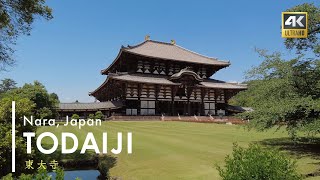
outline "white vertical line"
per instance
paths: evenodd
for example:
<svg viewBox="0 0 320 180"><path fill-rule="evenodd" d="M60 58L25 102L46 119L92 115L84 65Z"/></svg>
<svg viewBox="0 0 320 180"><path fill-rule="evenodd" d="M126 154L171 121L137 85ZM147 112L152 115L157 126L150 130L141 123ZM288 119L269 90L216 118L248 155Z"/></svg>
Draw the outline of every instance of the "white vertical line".
<svg viewBox="0 0 320 180"><path fill-rule="evenodd" d="M127 148L128 154L132 154L132 132L128 132L127 137Z"/></svg>
<svg viewBox="0 0 320 180"><path fill-rule="evenodd" d="M16 151L15 146L15 117L16 119L15 114L15 101L12 101L12 172L15 172L15 149Z"/></svg>

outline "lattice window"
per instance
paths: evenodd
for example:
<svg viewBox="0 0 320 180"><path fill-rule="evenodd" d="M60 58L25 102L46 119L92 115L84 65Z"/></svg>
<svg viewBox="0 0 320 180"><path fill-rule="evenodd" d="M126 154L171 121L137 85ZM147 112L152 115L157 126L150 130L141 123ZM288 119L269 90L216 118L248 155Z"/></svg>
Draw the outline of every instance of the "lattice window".
<svg viewBox="0 0 320 180"><path fill-rule="evenodd" d="M141 101L141 109L140 114L143 115L155 115L155 101Z"/></svg>
<svg viewBox="0 0 320 180"><path fill-rule="evenodd" d="M211 102L205 102L204 105L205 114L208 115L215 115L215 103Z"/></svg>
<svg viewBox="0 0 320 180"><path fill-rule="evenodd" d="M137 109L126 109L126 115L137 115Z"/></svg>

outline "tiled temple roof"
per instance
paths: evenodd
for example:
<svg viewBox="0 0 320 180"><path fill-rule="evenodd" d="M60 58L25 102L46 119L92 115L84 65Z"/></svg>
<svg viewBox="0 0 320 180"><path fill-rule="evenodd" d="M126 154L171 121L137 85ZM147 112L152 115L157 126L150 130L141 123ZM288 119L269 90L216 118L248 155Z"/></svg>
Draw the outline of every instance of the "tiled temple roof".
<svg viewBox="0 0 320 180"><path fill-rule="evenodd" d="M114 109L122 107L122 103L119 101L105 101L107 102L102 102L84 103L77 102L73 103L60 103L58 109L63 111L64 110L100 110L110 109Z"/></svg>
<svg viewBox="0 0 320 180"><path fill-rule="evenodd" d="M140 74L125 74L121 75L114 75L110 76L110 78L118 80L129 81L143 83L161 84L172 85L178 85L181 83L175 83L169 80L168 80L166 76ZM244 84L232 83L228 83L226 82L213 79L206 79L199 83L199 85L202 86L211 88L228 89L245 89L248 87Z"/></svg>
<svg viewBox="0 0 320 180"><path fill-rule="evenodd" d="M147 40L140 44L135 46L130 46L123 49L126 51L131 52L137 54L146 56L151 57L164 59L180 61L195 63L207 64L214 65L229 65L230 63L226 61L222 61L215 58L205 56L186 49L182 47L175 44L162 42L155 41L151 40Z"/></svg>
<svg viewBox="0 0 320 180"><path fill-rule="evenodd" d="M106 85L109 79L113 79L123 81L133 82L151 84L176 85L180 85L180 83L176 83L169 80L167 76L160 75L146 74L136 74L120 73L118 74L110 74L103 84L94 91L89 93L89 95L92 95L104 86ZM228 89L243 90L247 89L247 84L229 83L213 79L205 79L196 86L221 89Z"/></svg>
<svg viewBox="0 0 320 180"><path fill-rule="evenodd" d="M118 80L128 81L144 83L162 84L167 85L173 85L177 84L167 79L167 76L158 75L154 75L150 74L151 75L141 74L124 74L122 75L111 75L110 78Z"/></svg>
<svg viewBox="0 0 320 180"><path fill-rule="evenodd" d="M210 65L220 66L222 67L226 67L230 65L229 61L218 60L217 58L209 57L200 54L184 48L175 44L162 42L151 40L147 40L135 46L122 47L117 57L109 67L101 71L103 75L108 70L117 60L121 55L122 52L126 52L152 58L166 60L177 61L191 63Z"/></svg>

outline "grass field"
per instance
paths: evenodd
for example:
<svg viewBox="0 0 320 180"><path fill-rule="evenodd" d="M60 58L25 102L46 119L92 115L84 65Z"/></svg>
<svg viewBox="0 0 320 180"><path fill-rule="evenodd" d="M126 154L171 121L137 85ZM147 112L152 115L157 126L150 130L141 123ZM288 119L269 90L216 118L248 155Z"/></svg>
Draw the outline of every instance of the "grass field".
<svg viewBox="0 0 320 180"><path fill-rule="evenodd" d="M42 127L38 129L38 133L49 131L55 133L60 141L61 132L71 132L77 135L79 139L79 150L81 147L87 132L94 132L97 142L101 149L102 137L102 132L108 132L108 153L112 147L116 147L116 142L117 132L123 132L125 135L128 131L133 133L133 154L129 155L126 152L126 136L124 136L123 143L123 150L121 154L117 156L117 165L111 171L111 175L124 179L137 180L163 179L167 180L172 179L199 179L203 180L208 179L219 179L219 175L214 166L215 163L221 164L227 154L231 153L233 141L245 147L249 142L276 142L287 139L287 132L280 130L278 131L272 130L265 132L247 131L240 126L232 125L225 125L202 123L170 122L162 122L103 122L101 127L83 127L80 132L76 127ZM320 159L310 152L305 154L298 151L291 157L298 158L298 168L301 173L305 174L313 172L319 169ZM53 142L47 141L45 143L49 144ZM320 178L307 178L310 179L320 179Z"/></svg>

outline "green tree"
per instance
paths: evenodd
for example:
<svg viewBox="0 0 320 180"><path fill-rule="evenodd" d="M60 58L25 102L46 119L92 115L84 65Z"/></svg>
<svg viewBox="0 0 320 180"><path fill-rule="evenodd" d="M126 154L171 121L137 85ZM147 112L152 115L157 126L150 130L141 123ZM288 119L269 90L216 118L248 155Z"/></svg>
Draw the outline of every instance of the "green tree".
<svg viewBox="0 0 320 180"><path fill-rule="evenodd" d="M304 130L308 131L309 124L320 124L320 123L315 123L320 120L320 64L319 60L311 60L305 59L301 56L295 59L289 60L287 61L282 59L280 53L275 53L269 54L264 51L258 51L260 55L264 60L260 65L247 72L248 86L248 90L240 93L234 97L231 101L234 105L248 106L253 108L254 112L248 112L240 114L240 117L250 119L249 128L255 127L259 130L264 130L276 126L286 125L288 131L291 136L295 137L298 130Z"/></svg>
<svg viewBox="0 0 320 180"><path fill-rule="evenodd" d="M12 101L15 101L16 107L16 112L15 110L16 118L16 129L20 132L33 131L35 130L34 126L28 126L28 123L25 127L23 124L23 117L25 116L30 118L35 107L35 104L30 100L26 98L16 97L6 97L0 100L0 123L3 124L7 124L11 125L11 121L12 117L11 118L12 108ZM22 134L19 135L22 136Z"/></svg>
<svg viewBox="0 0 320 180"><path fill-rule="evenodd" d="M298 54L304 51L312 50L315 54L319 56L320 54L320 43L319 39L320 27L320 8L315 5L311 3L303 3L305 4L298 5L289 9L285 10L288 12L308 12L308 37L306 38L287 38L285 41L285 46L289 49L293 49L297 50Z"/></svg>
<svg viewBox="0 0 320 180"><path fill-rule="evenodd" d="M52 19L52 10L45 4L45 0L21 0L23 1L15 0L1 0L0 3L0 70L4 70L6 66L15 64L13 59L12 55L14 51L13 46L15 44L16 40L19 35L29 35L32 28L32 24L37 17L42 17L48 20Z"/></svg>
<svg viewBox="0 0 320 180"><path fill-rule="evenodd" d="M37 173L33 175L31 174L22 174L16 179L23 180L51 180L52 178L52 176L48 174L47 170L43 169L38 169ZM61 168L57 168L56 173L56 180L63 180L64 178L64 170ZM13 180L12 173L10 173L3 177L2 176L2 180Z"/></svg>
<svg viewBox="0 0 320 180"><path fill-rule="evenodd" d="M80 116L77 114L73 114L71 118L72 119L78 119L76 120L80 119Z"/></svg>
<svg viewBox="0 0 320 180"><path fill-rule="evenodd" d="M95 115L93 114L89 114L89 117L87 118L91 119L95 119Z"/></svg>
<svg viewBox="0 0 320 180"><path fill-rule="evenodd" d="M54 103L54 104L58 104L60 102L59 99L58 95L56 93L52 93L48 95L50 96L49 97L50 101Z"/></svg>
<svg viewBox="0 0 320 180"><path fill-rule="evenodd" d="M56 173L56 180L64 180L64 176L65 174L63 169L61 168L57 168Z"/></svg>
<svg viewBox="0 0 320 180"><path fill-rule="evenodd" d="M25 115L28 119L32 115L37 117L46 118L50 117L56 106L55 104L58 102L58 97L53 94L49 94L41 83L36 82L33 84L27 84L20 88L11 89L4 93L0 99L0 177L10 172L11 170L11 125L11 121L12 101L16 101L16 160L17 166L15 175L25 172L25 168L19 168L25 166L25 161L31 159L35 161L40 157L37 151L33 149L31 154L26 154L26 142L22 135L23 132L36 132L36 127L28 124L28 122L25 127L22 120ZM32 141L33 144L32 147L36 147L34 146L35 141ZM30 170L27 171L30 173Z"/></svg>
<svg viewBox="0 0 320 180"><path fill-rule="evenodd" d="M288 131L292 137L296 136L298 130L302 130L314 135L320 133L320 60L315 58L308 59L301 55L296 58L287 61L282 58L280 53L275 53L269 54L262 49L257 51L264 60L260 65L247 72L247 76L248 90L240 93L230 100L230 104L253 107L254 111L241 114L240 117L250 119L249 127L253 127L262 130L278 125L286 125ZM320 8L311 3L305 3L286 10L289 12L308 12L308 38L287 38L284 43L288 49L295 49L299 55L304 51L308 52L312 50L316 56L320 56L320 44L319 40L320 26Z"/></svg>
<svg viewBox="0 0 320 180"><path fill-rule="evenodd" d="M7 78L6 79L2 79L1 81L2 83L0 85L0 94L3 93L7 92L8 91L16 88L16 82L14 80Z"/></svg>
<svg viewBox="0 0 320 180"><path fill-rule="evenodd" d="M101 111L97 111L95 114L95 119L101 119L102 120L104 116L102 112Z"/></svg>
<svg viewBox="0 0 320 180"><path fill-rule="evenodd" d="M102 180L113 179L110 176L110 169L116 165L117 159L114 157L106 155L102 156L99 156L98 159L98 169L100 173L98 179Z"/></svg>
<svg viewBox="0 0 320 180"><path fill-rule="evenodd" d="M220 175L223 180L273 180L298 180L303 179L301 175L297 173L296 163L289 158L285 154L280 152L279 150L262 148L261 146L254 144L250 144L247 149L240 147L236 144L234 144L232 156L228 155L225 159L225 166L223 167L217 166L217 171L218 169Z"/></svg>
<svg viewBox="0 0 320 180"><path fill-rule="evenodd" d="M32 111L35 106L33 102L26 98L21 98L17 97L11 98L7 97L0 100L0 170L0 177L5 175L11 172L11 142L12 138L11 133L11 121L12 101L16 101L16 162L16 167L25 167L25 161L29 159L36 159L34 149L31 154L26 154L26 142L22 135L23 132L35 132L35 127L27 124L25 127L23 124L23 116L30 116L32 113ZM19 175L20 173L25 172L25 168L16 168L16 174L14 175Z"/></svg>
<svg viewBox="0 0 320 180"><path fill-rule="evenodd" d="M5 96L14 97L18 97L25 98L29 99L34 102L36 106L33 113L35 117L40 118L54 118L56 115L56 109L57 105L59 102L59 100L56 94L52 93L53 94L49 94L44 85L37 81L33 81L35 82L33 84L29 83L27 83L21 87L20 88L16 88L6 93Z"/></svg>

